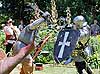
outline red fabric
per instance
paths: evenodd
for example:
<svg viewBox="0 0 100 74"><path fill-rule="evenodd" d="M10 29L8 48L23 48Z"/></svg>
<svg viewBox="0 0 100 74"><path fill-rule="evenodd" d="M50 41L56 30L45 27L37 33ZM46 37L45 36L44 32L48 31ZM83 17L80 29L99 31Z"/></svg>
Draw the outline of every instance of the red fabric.
<svg viewBox="0 0 100 74"><path fill-rule="evenodd" d="M12 36L9 32L5 31L6 39L7 40L9 40L11 37Z"/></svg>
<svg viewBox="0 0 100 74"><path fill-rule="evenodd" d="M9 34L5 33L6 37L6 39L4 43L5 47L8 43L7 40L11 39L11 36L13 35L7 35Z"/></svg>
<svg viewBox="0 0 100 74"><path fill-rule="evenodd" d="M6 33L6 40L12 39L11 38L12 35L7 35Z"/></svg>

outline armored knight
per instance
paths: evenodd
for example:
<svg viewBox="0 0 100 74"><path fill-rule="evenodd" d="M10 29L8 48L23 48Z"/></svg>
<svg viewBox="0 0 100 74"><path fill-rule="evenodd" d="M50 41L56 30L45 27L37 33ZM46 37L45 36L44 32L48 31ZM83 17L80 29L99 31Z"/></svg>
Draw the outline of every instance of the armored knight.
<svg viewBox="0 0 100 74"><path fill-rule="evenodd" d="M17 40L16 42L13 49L15 55L16 54L17 54L22 47L24 47L29 44L33 42L35 35L36 34L32 34L36 32L32 32L39 26L40 26L41 23L45 22L45 21L50 14L47 12L46 11L43 15L43 18L40 18L36 20L32 23L26 26L21 32L18 38L18 42ZM33 62L31 55L29 55L23 60L22 61L22 68L20 74L33 74L33 66L32 62Z"/></svg>
<svg viewBox="0 0 100 74"><path fill-rule="evenodd" d="M92 73L91 69L87 66L86 62L83 56L85 55L79 53L86 52L86 55L88 55L87 51L89 51L89 49L84 49L89 45L87 45L89 40L90 32L90 28L87 24L87 22L86 22L84 17L80 15L81 16L77 16L73 19L73 23L74 23L69 29L67 25L67 29L66 27L62 30L59 32L56 42L54 46L54 58L57 63L61 63L62 62L66 59L66 62L65 60L64 64L68 64L69 63L73 60L75 61L75 64L79 74L83 74L82 70L84 69L86 70L88 74L92 74ZM72 53L74 53L74 51L77 51L77 55L71 56Z"/></svg>
<svg viewBox="0 0 100 74"><path fill-rule="evenodd" d="M73 20L74 25L75 23L75 27L74 28L78 30L79 30L80 34L80 36L76 46L75 51L77 52L76 55L73 56L74 62L75 60L75 65L79 74L83 74L82 70L85 69L88 74L93 74L92 70L90 68L87 64L84 58L85 56L83 55L87 55L91 54L86 51L90 51L89 47L87 50L88 44L88 43L90 35L90 29L88 25L87 26L87 22L86 22L84 17L80 15L81 16L76 16ZM84 54L82 53L85 52Z"/></svg>

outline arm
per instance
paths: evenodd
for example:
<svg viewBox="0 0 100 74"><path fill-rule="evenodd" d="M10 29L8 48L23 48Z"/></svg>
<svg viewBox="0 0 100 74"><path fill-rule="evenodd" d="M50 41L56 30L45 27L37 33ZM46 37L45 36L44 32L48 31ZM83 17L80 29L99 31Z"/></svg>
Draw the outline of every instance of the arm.
<svg viewBox="0 0 100 74"><path fill-rule="evenodd" d="M36 20L31 24L30 25L30 30L35 30L33 29L37 28L37 26L38 26L42 23L47 19L48 19L48 16L50 16L50 13L46 12L42 14L42 17L44 18L40 18Z"/></svg>
<svg viewBox="0 0 100 74"><path fill-rule="evenodd" d="M84 28L80 29L80 37L82 37L90 33L89 27L90 28L87 24L87 23L86 21L83 25L83 27Z"/></svg>
<svg viewBox="0 0 100 74"><path fill-rule="evenodd" d="M17 55L13 56L14 57L10 57L4 58L4 59L0 61L0 74L9 74L17 65L18 64L31 52L34 46L34 43L28 45L27 46L22 48Z"/></svg>
<svg viewBox="0 0 100 74"><path fill-rule="evenodd" d="M80 32L80 36L78 42L81 42L82 46L83 44L82 48L85 44L85 42L86 44L90 37L90 28L85 22L85 26L82 27L84 28L79 29ZM79 43L79 45L80 45L80 44Z"/></svg>
<svg viewBox="0 0 100 74"><path fill-rule="evenodd" d="M30 27L30 30L32 30L36 29L39 25L45 21L45 19L44 18L40 18L36 20L31 24L28 25L30 25L29 29Z"/></svg>

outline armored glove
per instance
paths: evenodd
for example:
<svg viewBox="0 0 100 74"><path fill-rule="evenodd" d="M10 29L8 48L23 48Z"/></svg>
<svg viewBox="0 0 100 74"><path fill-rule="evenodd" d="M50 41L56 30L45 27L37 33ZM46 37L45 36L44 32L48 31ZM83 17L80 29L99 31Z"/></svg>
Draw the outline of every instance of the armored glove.
<svg viewBox="0 0 100 74"><path fill-rule="evenodd" d="M49 16L50 18L50 13L46 11L46 12L42 14L42 17L47 20L48 18Z"/></svg>

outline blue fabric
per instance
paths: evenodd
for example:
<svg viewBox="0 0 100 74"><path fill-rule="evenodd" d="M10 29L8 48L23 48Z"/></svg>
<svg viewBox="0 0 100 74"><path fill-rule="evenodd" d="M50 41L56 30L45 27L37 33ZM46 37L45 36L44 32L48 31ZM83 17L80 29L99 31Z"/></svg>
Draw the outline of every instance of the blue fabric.
<svg viewBox="0 0 100 74"><path fill-rule="evenodd" d="M67 65L68 64L72 62L74 60L72 59L74 58L70 57L63 63Z"/></svg>

